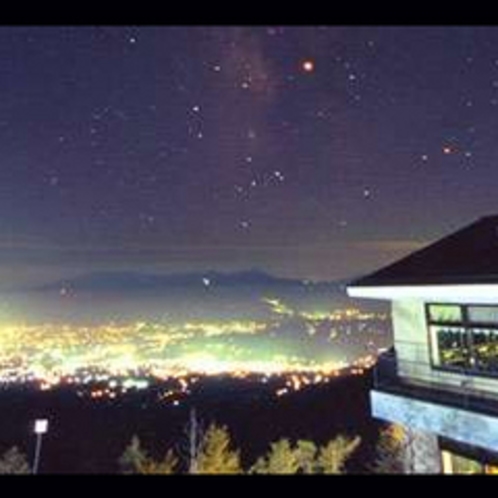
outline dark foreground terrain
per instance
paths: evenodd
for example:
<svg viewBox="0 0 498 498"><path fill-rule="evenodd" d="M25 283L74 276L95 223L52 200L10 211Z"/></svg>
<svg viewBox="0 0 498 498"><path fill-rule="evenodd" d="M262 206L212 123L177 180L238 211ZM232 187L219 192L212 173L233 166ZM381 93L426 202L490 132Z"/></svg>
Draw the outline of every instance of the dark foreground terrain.
<svg viewBox="0 0 498 498"><path fill-rule="evenodd" d="M16 444L32 463L36 439L31 429L35 418L49 418L50 427L42 442L40 473L119 473L117 461L133 434L137 434L151 455L160 458L170 446L180 450L186 446L186 428L191 407L195 406L200 421L205 427L211 422L226 425L232 434L234 443L240 450L244 467L248 468L256 459L267 451L269 443L283 437L293 440L309 439L321 445L338 434L360 435L364 443L348 464L348 472L361 473L371 457L379 426L369 415L368 390L371 382L370 373L362 376L350 376L336 379L326 384L312 386L279 398L263 384L244 380L207 378L198 383L191 395L178 406L158 402L152 392L142 391L115 400L99 401L78 397L72 390L64 389L42 392L19 388L0 391L0 452Z"/></svg>

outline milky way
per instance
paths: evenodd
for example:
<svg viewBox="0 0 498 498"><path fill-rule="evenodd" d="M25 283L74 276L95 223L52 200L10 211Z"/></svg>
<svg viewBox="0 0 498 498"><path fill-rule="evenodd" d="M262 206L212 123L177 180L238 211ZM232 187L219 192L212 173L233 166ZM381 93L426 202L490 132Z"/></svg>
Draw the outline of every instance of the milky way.
<svg viewBox="0 0 498 498"><path fill-rule="evenodd" d="M3 287L42 282L89 271L130 269L163 272L212 269L233 270L256 267L284 276L319 279L352 277L375 268L482 215L496 212L496 178L498 103L498 29L493 27L385 27L297 26L195 27L153 26L8 27L0 27L0 275Z"/></svg>

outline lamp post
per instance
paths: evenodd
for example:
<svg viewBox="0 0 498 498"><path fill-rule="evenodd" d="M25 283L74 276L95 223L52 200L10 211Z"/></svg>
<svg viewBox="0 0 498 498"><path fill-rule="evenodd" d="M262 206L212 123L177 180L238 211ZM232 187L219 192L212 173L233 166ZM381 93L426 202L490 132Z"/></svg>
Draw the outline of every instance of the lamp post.
<svg viewBox="0 0 498 498"><path fill-rule="evenodd" d="M38 470L41 450L42 435L47 432L48 428L48 419L35 419L34 431L37 437L36 444L35 454L32 472L33 474L37 474Z"/></svg>

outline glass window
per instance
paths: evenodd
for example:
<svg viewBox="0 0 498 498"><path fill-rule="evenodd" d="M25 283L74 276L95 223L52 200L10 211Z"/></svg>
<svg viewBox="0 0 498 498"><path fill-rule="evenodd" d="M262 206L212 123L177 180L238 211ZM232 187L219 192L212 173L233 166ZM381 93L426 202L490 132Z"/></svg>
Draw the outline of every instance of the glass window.
<svg viewBox="0 0 498 498"><path fill-rule="evenodd" d="M498 307L492 306L468 306L468 318L469 322L475 323L498 324Z"/></svg>
<svg viewBox="0 0 498 498"><path fill-rule="evenodd" d="M484 468L483 464L477 461L460 455L452 454L452 466L453 474L480 474L484 473Z"/></svg>
<svg viewBox="0 0 498 498"><path fill-rule="evenodd" d="M498 373L498 330L494 329L472 329L472 335L473 355L475 363L475 368L482 371L494 373Z"/></svg>
<svg viewBox="0 0 498 498"><path fill-rule="evenodd" d="M427 305L432 361L435 366L446 367L453 369L467 370L476 374L480 373L498 376L498 306L480 305L436 304Z"/></svg>
<svg viewBox="0 0 498 498"><path fill-rule="evenodd" d="M466 330L462 327L432 326L431 333L435 335L437 347L438 357L434 359L437 365L458 368L465 368L470 366L470 357Z"/></svg>
<svg viewBox="0 0 498 498"><path fill-rule="evenodd" d="M494 464L486 464L484 473L487 474L498 475L498 465Z"/></svg>
<svg viewBox="0 0 498 498"><path fill-rule="evenodd" d="M429 307L429 318L431 322L452 323L457 323L462 322L462 307L458 305L432 304Z"/></svg>

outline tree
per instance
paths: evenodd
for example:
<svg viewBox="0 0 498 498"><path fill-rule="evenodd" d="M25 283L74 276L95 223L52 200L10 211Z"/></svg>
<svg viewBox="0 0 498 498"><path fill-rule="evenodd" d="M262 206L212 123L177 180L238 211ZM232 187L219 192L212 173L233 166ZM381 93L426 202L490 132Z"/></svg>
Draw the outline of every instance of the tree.
<svg viewBox="0 0 498 498"><path fill-rule="evenodd" d="M170 448L167 452L163 460L161 461L155 461L149 457L142 465L140 471L141 474L165 474L170 475L175 473L178 463L178 459L173 452Z"/></svg>
<svg viewBox="0 0 498 498"><path fill-rule="evenodd" d="M211 424L202 439L197 457L197 472L201 474L236 474L242 472L240 460L239 452L231 449L231 444L230 435L226 427Z"/></svg>
<svg viewBox="0 0 498 498"><path fill-rule="evenodd" d="M172 474L175 472L178 462L177 458L172 450L168 450L163 460L159 461L152 459L142 447L138 436L134 435L131 440L130 444L126 448L122 456L120 457L119 462L123 472L129 474Z"/></svg>
<svg viewBox="0 0 498 498"><path fill-rule="evenodd" d="M25 455L18 450L17 446L13 446L4 453L0 458L0 474L30 474L30 468Z"/></svg>
<svg viewBox="0 0 498 498"><path fill-rule="evenodd" d="M297 453L292 447L288 439L281 439L278 441L270 444L270 450L266 457L260 457L253 466L250 471L251 473L262 474L296 474L299 469L299 463Z"/></svg>
<svg viewBox="0 0 498 498"><path fill-rule="evenodd" d="M298 440L295 450L296 458L298 463L299 469L303 474L312 474L316 472L316 468L317 464L316 459L317 451L317 446L312 441L304 440Z"/></svg>
<svg viewBox="0 0 498 498"><path fill-rule="evenodd" d="M329 474L341 474L344 470L344 464L360 444L361 438L358 436L351 438L341 435L339 435L320 448L317 461L318 466L320 473Z"/></svg>
<svg viewBox="0 0 498 498"><path fill-rule="evenodd" d="M373 473L386 474L403 474L405 470L405 452L407 440L407 436L406 432L402 426L397 424L390 424L389 426L381 430L376 447L376 456L374 464L370 467Z"/></svg>
<svg viewBox="0 0 498 498"><path fill-rule="evenodd" d="M145 450L142 449L140 441L137 435L133 435L129 444L122 455L119 459L119 464L123 472L128 474L137 473L142 473L144 469L146 469L150 463L150 460Z"/></svg>

